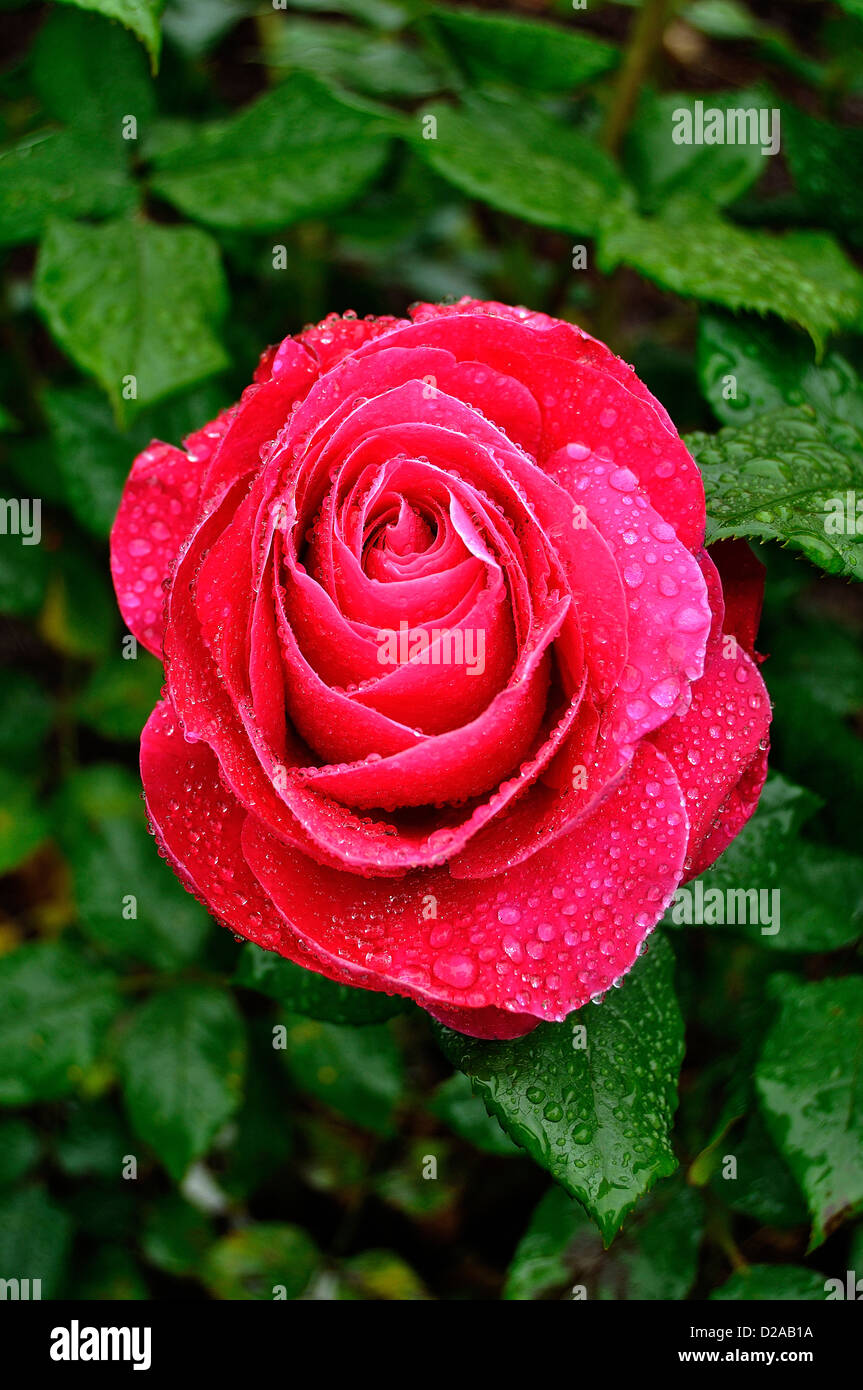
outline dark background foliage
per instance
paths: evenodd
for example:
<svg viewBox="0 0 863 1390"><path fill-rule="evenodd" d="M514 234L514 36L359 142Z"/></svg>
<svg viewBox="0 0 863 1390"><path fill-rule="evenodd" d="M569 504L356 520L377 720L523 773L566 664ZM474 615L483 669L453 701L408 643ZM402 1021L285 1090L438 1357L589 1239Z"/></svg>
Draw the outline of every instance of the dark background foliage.
<svg viewBox="0 0 863 1390"><path fill-rule="evenodd" d="M226 0L109 0L49 6L0 0L1 492L42 501L41 544L0 535L0 1278L41 1278L43 1297L168 1298L469 1299L569 1297L575 1284L599 1299L825 1297L825 1278L862 1270L863 986L860 976L863 659L860 536L825 534L824 500L863 491L862 282L863 2L713 0L439 6L396 0L291 0L283 8ZM157 858L138 793L136 739L162 682L158 663L126 646L107 571L107 534L131 458L154 436L175 442L238 395L264 346L334 310L401 314L413 299L498 298L578 320L632 362L690 440L705 473L712 535L746 535L768 565L768 601L760 642L775 712L773 773L756 819L705 880L710 885L782 889L782 930L668 924L618 992L590 1006L590 1062L571 1046L580 1015L514 1045L478 1044L433 1029L419 1010L323 983L221 932ZM696 100L781 109L782 151L672 145L671 112Z"/></svg>

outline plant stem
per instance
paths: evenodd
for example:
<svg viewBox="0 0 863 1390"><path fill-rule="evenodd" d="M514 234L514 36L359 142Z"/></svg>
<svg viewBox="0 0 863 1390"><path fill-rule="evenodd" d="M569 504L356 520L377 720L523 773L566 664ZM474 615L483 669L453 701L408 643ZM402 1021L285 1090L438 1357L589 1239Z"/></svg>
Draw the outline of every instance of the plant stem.
<svg viewBox="0 0 863 1390"><path fill-rule="evenodd" d="M661 46L663 35L674 10L676 0L644 0L643 6L636 15L603 132L602 143L614 155L619 151L643 83Z"/></svg>

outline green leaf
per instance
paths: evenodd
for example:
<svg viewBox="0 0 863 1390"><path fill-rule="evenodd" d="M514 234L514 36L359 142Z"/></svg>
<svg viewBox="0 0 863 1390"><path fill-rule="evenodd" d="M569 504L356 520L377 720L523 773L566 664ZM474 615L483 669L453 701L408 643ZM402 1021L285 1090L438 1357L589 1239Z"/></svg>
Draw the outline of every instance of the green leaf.
<svg viewBox="0 0 863 1390"><path fill-rule="evenodd" d="M90 1256L76 1272L76 1297L86 1300L103 1301L148 1301L151 1295L146 1282L132 1254L122 1246L107 1244L102 1246Z"/></svg>
<svg viewBox="0 0 863 1390"><path fill-rule="evenodd" d="M260 992L277 1001L288 1011L326 1022L337 1024L377 1024L403 1011L409 1006L403 998L337 984L323 976L287 960L274 952L264 950L250 943L243 948L234 978L235 983Z"/></svg>
<svg viewBox="0 0 863 1390"><path fill-rule="evenodd" d="M721 423L735 425L748 424L761 414L787 406L811 405L834 445L863 449L863 383L852 365L836 351L829 352L819 365L814 362L811 348L805 339L776 323L746 316L705 313L699 317L698 370L702 388Z"/></svg>
<svg viewBox="0 0 863 1390"><path fill-rule="evenodd" d="M58 831L72 871L74 892L82 926L95 942L124 957L145 961L163 970L195 960L211 930L211 920L203 907L185 891L165 862L160 859L147 829L138 780L122 768L108 764L91 766L68 779L57 807Z"/></svg>
<svg viewBox="0 0 863 1390"><path fill-rule="evenodd" d="M576 1272L584 1257L602 1255L602 1246L596 1251L597 1237L595 1229L581 1206L560 1187L552 1185L535 1208L526 1231L520 1240L508 1269L503 1299L513 1301L529 1301L549 1296L555 1292L560 1296L576 1282Z"/></svg>
<svg viewBox="0 0 863 1390"><path fill-rule="evenodd" d="M121 1175L124 1156L129 1153L131 1138L127 1128L114 1106L106 1101L82 1104L72 1109L68 1124L54 1145L54 1156L61 1169L72 1177L98 1177L116 1181Z"/></svg>
<svg viewBox="0 0 863 1390"><path fill-rule="evenodd" d="M707 499L709 544L728 536L775 540L803 552L811 562L830 573L863 579L863 536L852 532L847 524L847 493L863 492L863 455L844 453L833 446L809 407L769 412L740 427L726 427L713 437L699 432L685 439L702 472Z"/></svg>
<svg viewBox="0 0 863 1390"><path fill-rule="evenodd" d="M49 13L35 39L31 55L33 85L48 113L78 131L96 131L113 138L116 150L135 151L135 143L122 140L122 124L126 116L132 115L142 127L156 110L154 89L143 52L128 32L98 16L81 11L57 9Z"/></svg>
<svg viewBox="0 0 863 1390"><path fill-rule="evenodd" d="M38 765L41 749L50 732L53 716L52 702L43 688L34 678L24 671L3 668L0 686L0 763L6 768L30 772Z"/></svg>
<svg viewBox="0 0 863 1390"><path fill-rule="evenodd" d="M0 875L10 872L28 859L48 835L48 821L38 802L33 789L28 780L20 774L2 768L0 772Z"/></svg>
<svg viewBox="0 0 863 1390"><path fill-rule="evenodd" d="M288 1014L286 1048L282 1054L295 1085L318 1098L358 1125L381 1135L392 1135L395 1131L394 1113L404 1088L404 1065L400 1050L390 1029L385 1024L358 1029L311 1020Z"/></svg>
<svg viewBox="0 0 863 1390"><path fill-rule="evenodd" d="M374 1249L361 1252L344 1261L340 1272L345 1282L345 1286L338 1296L343 1299L369 1301L427 1301L431 1296L417 1273L395 1252L384 1249Z"/></svg>
<svg viewBox="0 0 863 1390"><path fill-rule="evenodd" d="M430 1109L462 1138L484 1152L504 1156L511 1156L520 1152L518 1148L506 1134L497 1120L487 1112L480 1098L474 1094L469 1078L461 1072L456 1072L438 1087L430 1102Z"/></svg>
<svg viewBox="0 0 863 1390"><path fill-rule="evenodd" d="M29 136L14 146L0 152L0 245L37 240L52 218L85 216L106 217L124 213L136 205L137 195L128 175L123 149L85 130L48 130Z"/></svg>
<svg viewBox="0 0 863 1390"><path fill-rule="evenodd" d="M165 36L185 55L196 58L208 52L239 20L248 16L251 6L248 0L169 0L162 26Z"/></svg>
<svg viewBox="0 0 863 1390"><path fill-rule="evenodd" d="M299 73L231 118L195 128L193 141L156 152L152 189L190 217L217 227L273 231L302 218L329 212L350 202L382 167L394 118L332 92L308 74Z"/></svg>
<svg viewBox="0 0 863 1390"><path fill-rule="evenodd" d="M863 933L863 858L799 838L799 826L817 809L820 799L773 772L767 781L755 813L714 866L701 875L709 931L726 927L768 949L797 952L829 952L851 944ZM671 924L680 925L689 904L694 904L695 885L688 885L669 914ZM728 898L728 893L742 894L771 893L770 899ZM713 889L726 896L723 902L706 897ZM733 909L734 922L725 922L726 907Z"/></svg>
<svg viewBox="0 0 863 1390"><path fill-rule="evenodd" d="M431 1222L439 1220L446 1211L452 1212L459 1197L459 1189L450 1176L456 1172L452 1156L452 1144L447 1140L426 1136L408 1144L401 1152L397 1161L373 1179L374 1193L388 1204L417 1222ZM433 1160L436 1168L430 1169L429 1160Z"/></svg>
<svg viewBox="0 0 863 1390"><path fill-rule="evenodd" d="M98 661L106 656L119 625L116 605L106 564L94 554L92 546L84 545L70 526L63 530L61 547L52 555L53 568L39 620L39 633L57 650L67 656Z"/></svg>
<svg viewBox="0 0 863 1390"><path fill-rule="evenodd" d="M289 1082L274 1053L272 1034L263 1019L256 1020L252 1032L244 1098L232 1124L233 1133L229 1147L220 1165L219 1182L224 1192L243 1201L268 1184L289 1160L293 1145L292 1129L289 1117ZM279 1116L279 1123L274 1125L273 1116Z"/></svg>
<svg viewBox="0 0 863 1390"><path fill-rule="evenodd" d="M813 617L798 609L784 631L774 629L770 634L771 665L777 667L771 674L771 686L778 682L783 694L805 696L808 701L818 700L826 714L843 717L854 715L863 708L863 652L854 629L829 620L821 610ZM783 616L787 610L784 600L778 613ZM810 575L804 571L804 578L809 581Z"/></svg>
<svg viewBox="0 0 863 1390"><path fill-rule="evenodd" d="M104 387L119 418L133 414L142 407L222 369L228 360L212 329L223 316L226 303L225 283L216 245L203 231L187 227L163 227L143 222L114 222L96 228L56 222L50 226L40 248L35 285L35 301L54 338L73 360ZM137 393L134 399L128 397L133 384Z"/></svg>
<svg viewBox="0 0 863 1390"><path fill-rule="evenodd" d="M773 882L787 857L794 852L800 829L818 811L821 800L808 790L793 783L776 771L771 771L763 788L756 811L710 872L719 882L733 886L735 880L745 871L752 880Z"/></svg>
<svg viewBox="0 0 863 1390"><path fill-rule="evenodd" d="M842 127L820 120L787 103L782 111L783 150L805 217L820 225L828 224L855 246L863 245L863 201L859 173L863 157L863 133L858 127Z"/></svg>
<svg viewBox="0 0 863 1390"><path fill-rule="evenodd" d="M32 435L17 433L5 441L5 461L15 478L19 480L24 497L40 497L44 506L55 503L64 504L63 487L48 434Z"/></svg>
<svg viewBox="0 0 863 1390"><path fill-rule="evenodd" d="M645 957L637 962L618 990L610 990L600 1005L587 1005L560 1024L542 1024L524 1038L507 1043L478 1041L441 1028L440 1039L448 1059L468 1076L486 1104L510 1135L589 1211L608 1244L642 1194L677 1167L668 1132L677 1098L677 1078L683 1051L683 1027L673 988L673 957L666 940L656 934Z"/></svg>
<svg viewBox="0 0 863 1390"><path fill-rule="evenodd" d="M244 1024L229 994L207 985L183 984L159 992L137 1009L120 1044L119 1058L125 1099L132 1125L143 1140L153 1148L175 1181L179 1181L192 1161L205 1155L218 1130L234 1113L240 1101L245 1059Z"/></svg>
<svg viewBox="0 0 863 1390"><path fill-rule="evenodd" d="M671 138L675 112L686 110L692 114L696 99L703 102L704 107L722 110L764 107L765 99L763 92L751 89L695 95L677 92L658 95L649 90L642 94L637 114L627 135L625 164L627 173L636 186L644 211L654 211L671 197L683 191L695 195L703 195L719 207L731 202L755 183L770 158L762 154L760 146L751 144L717 145L675 144Z"/></svg>
<svg viewBox="0 0 863 1390"><path fill-rule="evenodd" d="M614 45L570 27L502 14L486 14L468 9L431 8L429 19L459 65L473 80L512 83L519 88L550 92L569 91L585 84L613 69L619 61L619 51Z"/></svg>
<svg viewBox="0 0 863 1390"><path fill-rule="evenodd" d="M355 1129L350 1129L334 1115L320 1116L309 1114L299 1117L303 1148L298 1167L303 1179L313 1190L331 1194L346 1195L350 1200L361 1191L368 1177L368 1161L365 1151L367 1138Z"/></svg>
<svg viewBox="0 0 863 1390"><path fill-rule="evenodd" d="M562 1294L580 1285L590 1300L684 1300L694 1282L703 1224L702 1201L696 1192L677 1180L659 1185L646 1199L611 1250L605 1254L598 1234L581 1207L560 1188L552 1187L538 1205L510 1263L503 1298L508 1300L527 1301Z"/></svg>
<svg viewBox="0 0 863 1390"><path fill-rule="evenodd" d="M288 0L290 8L297 10L343 14L362 21L373 27L388 30L394 30L405 27L411 16L411 12L414 7L414 0Z"/></svg>
<svg viewBox="0 0 863 1390"><path fill-rule="evenodd" d="M733 40L757 37L760 31L760 25L745 5L736 0L696 0L682 11L681 17L693 27L710 37Z"/></svg>
<svg viewBox="0 0 863 1390"><path fill-rule="evenodd" d="M543 226L586 235L595 234L611 206L622 198L622 181L613 160L583 133L528 102L468 94L459 108L441 104L416 116L419 129L413 143L417 152L433 169L463 192L505 212ZM423 138L422 130L435 130L427 123L430 116L437 122L435 138Z"/></svg>
<svg viewBox="0 0 863 1390"><path fill-rule="evenodd" d="M319 1256L311 1238L298 1226L271 1222L263 1222L232 1233L216 1243L205 1258L201 1272L202 1282L214 1297L221 1300L295 1300L302 1294L317 1267Z"/></svg>
<svg viewBox="0 0 863 1390"><path fill-rule="evenodd" d="M806 329L820 353L828 335L859 321L863 304L863 279L830 235L814 232L790 232L778 237L759 230L749 231L725 220L706 200L682 194L666 203L661 215L644 219L622 206L611 210L599 236L599 267L608 274L620 264L629 265L664 288L681 295L716 303L728 308L771 313Z"/></svg>
<svg viewBox="0 0 863 1390"><path fill-rule="evenodd" d="M95 387L49 388L41 397L48 418L67 505L85 529L100 538L108 537L134 457L148 446L153 439L178 440L216 415L226 402L222 393L211 381L160 403L155 409L144 411L127 427L120 428L103 395Z"/></svg>
<svg viewBox="0 0 863 1390"><path fill-rule="evenodd" d="M327 83L337 84L373 97L417 98L440 90L444 83L441 72L426 55L389 35L375 35L353 28L335 26L329 22L289 20L275 26L266 48L267 68L311 73Z"/></svg>
<svg viewBox="0 0 863 1390"><path fill-rule="evenodd" d="M768 1128L804 1194L813 1221L811 1247L819 1245L838 1224L863 1209L863 1091L860 1079L863 1066L863 978L850 977L803 985L787 975L777 978L775 996L780 1004L779 1017L770 1030L756 1072L756 1085Z"/></svg>
<svg viewBox="0 0 863 1390"><path fill-rule="evenodd" d="M40 1153L40 1143L35 1132L27 1122L21 1119L9 1118L0 1121L0 1186L5 1187L17 1182L35 1165Z"/></svg>
<svg viewBox="0 0 863 1390"><path fill-rule="evenodd" d="M23 1105L42 1100L52 1100L73 1092L96 1060L106 1028L119 1006L113 977L92 965L82 953L60 942L23 945L0 960L0 1105Z"/></svg>
<svg viewBox="0 0 863 1390"><path fill-rule="evenodd" d="M759 937L780 950L798 952L828 952L851 945L863 935L863 857L801 840L778 877L782 906L782 919L779 932L775 936Z"/></svg>
<svg viewBox="0 0 863 1390"><path fill-rule="evenodd" d="M143 727L158 698L164 679L164 670L160 663L142 648L133 660L117 655L97 667L75 700L75 713L79 720L108 739L138 741Z"/></svg>
<svg viewBox="0 0 863 1390"><path fill-rule="evenodd" d="M25 537L8 532L0 535L0 613L18 617L29 617L38 612L44 600L47 582L47 562L45 550L39 545L25 543ZM35 515L33 510L23 518L31 525L35 520ZM28 533L34 535L35 530Z"/></svg>
<svg viewBox="0 0 863 1390"><path fill-rule="evenodd" d="M29 1294L20 1289L20 1297L49 1299L57 1297L64 1274L71 1241L71 1222L69 1216L53 1202L41 1186L31 1186L0 1196L0 1267L6 1280L30 1280ZM39 1292L34 1292L33 1280L41 1281ZM12 1297L10 1290L4 1297Z"/></svg>
<svg viewBox="0 0 863 1390"><path fill-rule="evenodd" d="M766 635L771 657L770 687L775 709L770 741L776 751L776 761L798 780L815 789L825 801L819 826L828 842L855 851L859 848L858 808L863 796L863 743L855 732L858 712L863 710L863 660L858 633L828 620L822 608L810 617L796 609L790 616L787 600L782 600L770 616L770 628ZM778 578L767 591L782 596ZM804 579L808 573L799 565L794 565ZM783 552L775 551L775 559L786 560Z"/></svg>
<svg viewBox="0 0 863 1390"><path fill-rule="evenodd" d="M141 1238L141 1249L145 1258L160 1270L175 1276L196 1275L207 1250L214 1242L214 1233L211 1221L176 1193L170 1193L158 1200L148 1211Z"/></svg>
<svg viewBox="0 0 863 1390"><path fill-rule="evenodd" d="M762 1225L778 1227L783 1230L807 1224L807 1210L801 1193L787 1165L769 1137L760 1112L752 1112L741 1132L734 1131L722 1140L715 1152L715 1166L710 1181L711 1189L723 1203ZM725 1156L733 1156L737 1162L734 1176L725 1176Z"/></svg>
<svg viewBox="0 0 863 1390"><path fill-rule="evenodd" d="M818 1301L826 1298L824 1276L805 1267L792 1265L752 1265L730 1276L727 1282L710 1294L710 1300L729 1301Z"/></svg>
<svg viewBox="0 0 863 1390"><path fill-rule="evenodd" d="M166 0L64 0L64 2L118 21L133 32L142 42L149 53L153 71L157 70L161 39L159 20Z"/></svg>
<svg viewBox="0 0 863 1390"><path fill-rule="evenodd" d="M131 1179L118 1181L115 1174L110 1180L74 1184L69 1191L69 1207L77 1226L100 1244L121 1239L131 1244L136 1238L140 1220L140 1201ZM133 1146L126 1152L134 1154Z"/></svg>

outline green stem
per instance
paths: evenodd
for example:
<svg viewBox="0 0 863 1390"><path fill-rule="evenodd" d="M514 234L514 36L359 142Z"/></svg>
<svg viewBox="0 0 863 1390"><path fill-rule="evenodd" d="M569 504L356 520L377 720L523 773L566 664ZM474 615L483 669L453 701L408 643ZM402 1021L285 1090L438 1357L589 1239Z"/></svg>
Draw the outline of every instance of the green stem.
<svg viewBox="0 0 863 1390"><path fill-rule="evenodd" d="M603 131L603 144L613 155L619 151L643 83L661 46L664 33L675 8L676 0L645 0L635 19Z"/></svg>
<svg viewBox="0 0 863 1390"><path fill-rule="evenodd" d="M705 1226L705 1234L708 1240L721 1250L735 1272L745 1272L750 1266L734 1240L730 1227L727 1212L715 1200L710 1192L706 1190L707 1208L707 1216Z"/></svg>

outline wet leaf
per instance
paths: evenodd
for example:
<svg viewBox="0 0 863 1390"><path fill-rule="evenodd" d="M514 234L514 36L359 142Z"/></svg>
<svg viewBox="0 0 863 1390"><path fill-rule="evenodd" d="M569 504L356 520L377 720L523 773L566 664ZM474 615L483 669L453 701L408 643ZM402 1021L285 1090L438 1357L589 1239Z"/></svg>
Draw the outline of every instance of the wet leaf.
<svg viewBox="0 0 863 1390"><path fill-rule="evenodd" d="M467 94L458 108L440 105L416 116L418 130L413 144L418 154L440 175L468 195L532 223L585 235L594 234L614 203L621 197L622 182L614 161L579 131L525 100ZM427 123L430 117L436 121L432 138L424 138L420 117Z"/></svg>
<svg viewBox="0 0 863 1390"><path fill-rule="evenodd" d="M802 551L812 563L831 573L863 579L863 536L848 531L844 522L847 492L863 491L863 455L845 454L832 445L810 408L771 411L740 427L726 427L716 435L694 434L686 440L698 463L704 479L708 511L708 544L728 536L776 540ZM841 514L842 530L831 520Z"/></svg>
<svg viewBox="0 0 863 1390"><path fill-rule="evenodd" d="M234 1113L240 1101L245 1055L245 1038L241 1019L230 997L211 986L186 984L167 988L137 1008L121 1041L119 1058L125 1099L131 1123L141 1138L154 1149L174 1179L179 1182L191 1162L206 1153L217 1131Z"/></svg>
<svg viewBox="0 0 863 1390"><path fill-rule="evenodd" d="M50 226L41 244L35 283L35 301L52 334L64 351L105 389L119 419L130 418L143 407L221 370L228 361L214 331L226 308L225 284L216 244L202 231L189 227L165 227L137 221L111 222L95 228L58 221Z"/></svg>
<svg viewBox="0 0 863 1390"><path fill-rule="evenodd" d="M537 1207L509 1267L503 1298L518 1301L571 1296L575 1285L583 1298L603 1300L682 1300L694 1283L703 1224L702 1202L697 1193L678 1180L660 1184L643 1202L609 1252L604 1252L600 1238L581 1207L560 1188L551 1187Z"/></svg>
<svg viewBox="0 0 863 1390"><path fill-rule="evenodd" d="M721 423L738 426L752 422L757 416L787 406L811 405L820 424L837 447L863 448L863 383L853 366L839 352L831 351L817 364L811 346L800 335L769 320L762 321L750 315L735 316L706 312L699 317L698 364L700 383Z"/></svg>
<svg viewBox="0 0 863 1390"><path fill-rule="evenodd" d="M133 32L141 41L149 53L153 69L157 68L161 41L159 22L166 0L65 0L63 1L118 21Z"/></svg>
<svg viewBox="0 0 863 1390"><path fill-rule="evenodd" d="M666 290L726 307L774 314L806 329L820 353L829 334L859 321L863 304L863 279L831 236L817 232L789 232L781 236L740 227L724 219L707 200L687 193L668 201L659 216L641 219L624 207L611 209L602 226L599 243L600 267L607 274L620 264L631 266Z"/></svg>
<svg viewBox="0 0 863 1390"><path fill-rule="evenodd" d="M379 170L387 153L387 136L394 128L392 119L370 107L342 99L307 74L298 74L228 120L196 128L192 142L168 148L155 156L154 191L192 218L217 227L275 230L299 219L328 212L349 202Z"/></svg>
<svg viewBox="0 0 863 1390"><path fill-rule="evenodd" d="M473 80L508 81L521 88L543 91L569 91L589 82L614 68L619 60L619 51L614 45L571 26L556 25L515 15L482 13L468 8L434 7L429 12L429 20L452 53L455 64Z"/></svg>
<svg viewBox="0 0 863 1390"><path fill-rule="evenodd" d="M626 140L626 170L638 189L644 211L654 211L682 189L693 194L703 194L719 207L732 202L758 179L769 162L759 145L750 143L717 145L676 144L671 137L677 112L687 111L693 116L696 99L706 108L722 110L765 107L764 92L743 89L729 92L700 93L696 96L682 92L656 94L649 90L644 92Z"/></svg>
<svg viewBox="0 0 863 1390"><path fill-rule="evenodd" d="M298 1298L310 1281L318 1261L318 1253L309 1236L298 1226L275 1223L260 1223L235 1232L216 1243L205 1258L201 1273L202 1281L215 1298L227 1300L265 1300Z"/></svg>
<svg viewBox="0 0 863 1390"><path fill-rule="evenodd" d="M839 1223L863 1209L863 1090L859 1081L863 1064L863 978L850 977L805 984L785 975L776 979L775 996L780 1006L778 1019L769 1032L756 1072L756 1085L769 1132L804 1193L812 1219L812 1247L819 1245Z"/></svg>
<svg viewBox="0 0 863 1390"><path fill-rule="evenodd" d="M625 978L619 990L610 990L601 1004L589 1004L560 1024L543 1024L525 1037L508 1043L483 1042L440 1028L441 1044L450 1061L469 1076L478 1093L509 1134L590 1212L608 1244L642 1194L677 1167L668 1134L676 1102L677 1078L683 1051L682 1023L673 988L673 958L666 940L656 935L647 954Z"/></svg>
<svg viewBox="0 0 863 1390"><path fill-rule="evenodd" d="M281 1003L288 1011L329 1023L362 1025L379 1023L407 1009L407 1002L400 997L338 984L314 972L249 943L243 948L235 976L235 983L256 990Z"/></svg>
<svg viewBox="0 0 863 1390"><path fill-rule="evenodd" d="M513 1143L494 1116L489 1114L479 1096L474 1094L469 1077L460 1072L456 1072L438 1088L431 1100L431 1108L456 1134L482 1151L496 1155L511 1156L519 1152L518 1146Z"/></svg>
<svg viewBox="0 0 863 1390"><path fill-rule="evenodd" d="M110 217L128 211L136 205L137 195L127 172L125 152L103 138L77 130L46 130L27 137L16 145L0 152L0 244L15 244L38 239L51 219L60 216L71 218L83 216Z"/></svg>
<svg viewBox="0 0 863 1390"><path fill-rule="evenodd" d="M92 965L82 953L63 943L42 943L22 946L0 960L0 1104L17 1105L64 1096L74 1091L97 1056L107 1027L117 1010L118 1000L112 975Z"/></svg>
<svg viewBox="0 0 863 1390"><path fill-rule="evenodd" d="M357 1029L317 1021L287 1014L287 1047L282 1054L296 1087L312 1094L358 1125L383 1135L395 1133L394 1112L404 1086L403 1060L394 1036L385 1024Z"/></svg>
<svg viewBox="0 0 863 1390"><path fill-rule="evenodd" d="M796 1265L753 1265L744 1270L733 1274L729 1280L709 1296L713 1300L744 1301L818 1301L826 1298L824 1277L816 1272Z"/></svg>
<svg viewBox="0 0 863 1390"><path fill-rule="evenodd" d="M68 1257L71 1240L72 1224L67 1213L57 1206L42 1186L29 1186L14 1192L0 1195L0 1267L4 1272L3 1278L19 1280L20 1297L50 1299L58 1296ZM30 1281L28 1291L24 1291L20 1284L24 1280ZM34 1287L34 1281L39 1281L38 1293ZM13 1297L11 1291L3 1297Z"/></svg>

